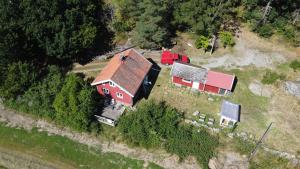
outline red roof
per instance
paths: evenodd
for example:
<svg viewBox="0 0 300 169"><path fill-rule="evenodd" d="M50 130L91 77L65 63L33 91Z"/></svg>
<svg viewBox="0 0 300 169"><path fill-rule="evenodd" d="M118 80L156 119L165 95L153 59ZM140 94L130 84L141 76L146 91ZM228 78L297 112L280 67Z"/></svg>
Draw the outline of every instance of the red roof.
<svg viewBox="0 0 300 169"><path fill-rule="evenodd" d="M210 71L208 71L207 77L206 84L209 85L225 89L230 90L232 89L233 84L235 77L234 75L230 75L218 72Z"/></svg>
<svg viewBox="0 0 300 169"><path fill-rule="evenodd" d="M98 75L92 83L92 85L96 85L107 82L108 81L112 81L122 88L127 92L133 96L135 96L135 95L143 81L145 77L148 73L151 67L152 67L152 63L150 62L143 56L133 49L129 49L127 50L122 52L115 55L110 61ZM123 60L122 61L122 56L124 56Z"/></svg>

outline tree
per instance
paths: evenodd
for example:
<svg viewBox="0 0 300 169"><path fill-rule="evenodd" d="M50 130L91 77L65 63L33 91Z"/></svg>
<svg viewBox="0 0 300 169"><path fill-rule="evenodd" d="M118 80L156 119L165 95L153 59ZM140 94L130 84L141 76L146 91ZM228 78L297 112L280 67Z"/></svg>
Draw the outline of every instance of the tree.
<svg viewBox="0 0 300 169"><path fill-rule="evenodd" d="M233 37L232 33L227 31L223 31L219 33L220 38L221 42L223 44L223 48L224 47L230 46L230 47L234 46L235 43Z"/></svg>
<svg viewBox="0 0 300 169"><path fill-rule="evenodd" d="M28 63L16 62L17 63L12 63L8 65L7 72L5 72L5 76L3 77L3 81L0 85L0 96L6 99L15 99L19 96L20 96L32 85L36 78L36 70L34 70L32 65Z"/></svg>
<svg viewBox="0 0 300 169"><path fill-rule="evenodd" d="M96 103L94 98L95 90L85 83L83 79L78 76L74 74L69 74L65 80L61 90L57 95L54 101L53 106L56 111L56 120L60 123L71 127L77 130L87 130L92 120L93 114L96 108Z"/></svg>
<svg viewBox="0 0 300 169"><path fill-rule="evenodd" d="M206 37L202 35L201 34L197 40L196 40L195 44L196 48L199 48L197 49L201 48L205 50L205 52L208 48L210 44L209 38Z"/></svg>
<svg viewBox="0 0 300 169"><path fill-rule="evenodd" d="M272 36L273 34L273 29L270 24L265 24L261 26L256 29L256 33L257 31L258 33L261 37L268 38Z"/></svg>
<svg viewBox="0 0 300 169"><path fill-rule="evenodd" d="M144 0L144 1L140 3L141 9L139 10L143 11L142 16L141 14L136 24L134 31L133 39L135 43L139 45L143 48L156 49L163 46L167 45L169 41L169 35L167 29L167 22L164 17L167 11L166 5L163 1L149 0Z"/></svg>
<svg viewBox="0 0 300 169"><path fill-rule="evenodd" d="M55 110L53 106L53 103L57 93L59 93L61 89L63 83L63 79L64 77L61 72L61 71L58 67L54 66L49 66L47 69L46 75L41 81L34 84L22 95L20 99L16 101L17 108L22 111L37 115L41 117L47 117L51 119L55 119Z"/></svg>
<svg viewBox="0 0 300 169"><path fill-rule="evenodd" d="M0 10L1 14L0 19L1 24L0 31L1 38L0 41L0 57L10 57L11 59L18 59L43 62L48 62L57 63L57 60L70 59L79 59L87 54L100 49L105 49L107 45L109 33L106 27L106 23L107 19L104 15L104 10L100 1L92 0L78 1L42 0L37 2L33 0L29 0L25 1L0 1ZM17 58L13 57L18 56Z"/></svg>

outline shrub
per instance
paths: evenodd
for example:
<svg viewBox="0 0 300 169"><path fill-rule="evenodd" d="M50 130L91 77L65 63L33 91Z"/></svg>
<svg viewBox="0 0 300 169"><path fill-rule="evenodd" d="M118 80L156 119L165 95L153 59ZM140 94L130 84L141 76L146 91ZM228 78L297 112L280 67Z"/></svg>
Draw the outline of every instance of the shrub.
<svg viewBox="0 0 300 169"><path fill-rule="evenodd" d="M271 84L275 83L278 79L283 80L287 77L283 74L278 74L275 72L273 72L269 70L267 70L267 71L263 77L262 81L260 81L264 84Z"/></svg>
<svg viewBox="0 0 300 169"><path fill-rule="evenodd" d="M209 38L206 37L202 35L201 34L197 40L196 39L195 45L197 49L203 48L201 49L207 50L207 48L208 48L210 44L209 43Z"/></svg>
<svg viewBox="0 0 300 169"><path fill-rule="evenodd" d="M0 85L0 96L6 99L14 99L18 96L22 95L34 82L36 78L37 77L35 72L37 72L33 69L33 65L27 64L29 63L16 62L18 63L12 63L8 65L7 71L3 79L4 80Z"/></svg>
<svg viewBox="0 0 300 169"><path fill-rule="evenodd" d="M74 74L69 74L65 80L61 90L56 96L53 105L56 111L56 120L60 123L71 127L75 129L80 131L87 130L92 120L93 114L96 108L96 103L94 97L95 91L96 90L89 85L80 77Z"/></svg>
<svg viewBox="0 0 300 169"><path fill-rule="evenodd" d="M256 32L262 37L267 38L271 37L273 34L273 29L271 25L269 24L265 24L261 26L259 26L256 28Z"/></svg>
<svg viewBox="0 0 300 169"><path fill-rule="evenodd" d="M300 61L296 60L295 60L291 62L289 66L295 71L300 70Z"/></svg>
<svg viewBox="0 0 300 169"><path fill-rule="evenodd" d="M231 47L235 45L235 44L232 33L227 31L223 31L218 35L220 35L220 39L223 46L224 47L230 46Z"/></svg>
<svg viewBox="0 0 300 169"><path fill-rule="evenodd" d="M204 130L200 130L198 133L192 126L185 126L179 125L180 120L182 119L180 114L173 108L165 104L164 102L156 103L152 100L151 101L145 102L138 106L136 111L131 112L127 115L121 118L118 127L119 130L128 143L134 145L149 148L158 147L163 145L168 152L176 154L182 159L190 155L195 156L203 168L208 168L208 162L210 158L214 155L214 150L218 144L218 139L212 136Z"/></svg>

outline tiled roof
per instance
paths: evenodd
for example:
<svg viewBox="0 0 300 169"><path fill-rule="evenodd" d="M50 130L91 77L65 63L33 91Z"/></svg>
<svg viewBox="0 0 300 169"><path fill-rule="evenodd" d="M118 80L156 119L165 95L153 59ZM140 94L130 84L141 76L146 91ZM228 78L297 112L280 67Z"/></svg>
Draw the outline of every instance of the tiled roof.
<svg viewBox="0 0 300 169"><path fill-rule="evenodd" d="M224 99L222 104L221 111L221 116L223 116L236 121L239 121L240 109L240 105L235 104L225 100Z"/></svg>
<svg viewBox="0 0 300 169"><path fill-rule="evenodd" d="M207 70L204 68L190 64L183 63L179 62L174 62L171 72L171 76L174 76L182 78L186 80L194 81L204 83L207 76Z"/></svg>
<svg viewBox="0 0 300 169"><path fill-rule="evenodd" d="M150 62L143 56L133 49L129 49L127 50L122 52L115 55L105 67L99 74L92 83L92 85L96 85L102 83L102 82L111 80L112 81L128 92L133 96L135 96L135 95L147 74L152 66L152 63Z"/></svg>

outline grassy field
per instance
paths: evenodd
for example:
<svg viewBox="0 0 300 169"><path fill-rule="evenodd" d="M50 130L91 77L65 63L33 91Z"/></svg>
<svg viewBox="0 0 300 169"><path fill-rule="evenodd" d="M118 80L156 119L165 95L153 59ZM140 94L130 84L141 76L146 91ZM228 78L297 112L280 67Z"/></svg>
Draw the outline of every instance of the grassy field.
<svg viewBox="0 0 300 169"><path fill-rule="evenodd" d="M106 169L110 168L115 169L125 169L129 168L134 169L146 168L153 169L157 169L162 168L153 163L149 163L148 167L143 167L144 161L132 159L123 156L115 153L102 153L100 149L98 150L94 149L82 144L77 143L68 139L64 137L58 136L49 136L44 132L38 132L37 130L33 130L29 132L22 129L18 129L7 127L0 123L0 146L13 151L16 151L35 156L45 161L56 164L60 164L63 168L69 166L66 168L89 168Z"/></svg>

